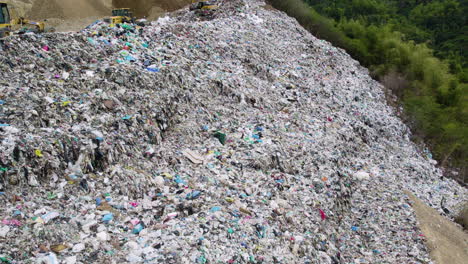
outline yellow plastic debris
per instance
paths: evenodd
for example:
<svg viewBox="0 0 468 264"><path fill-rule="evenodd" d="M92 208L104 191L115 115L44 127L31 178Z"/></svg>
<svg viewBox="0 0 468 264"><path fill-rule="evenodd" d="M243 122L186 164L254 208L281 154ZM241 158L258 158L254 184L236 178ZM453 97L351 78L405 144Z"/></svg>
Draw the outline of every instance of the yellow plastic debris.
<svg viewBox="0 0 468 264"><path fill-rule="evenodd" d="M43 157L43 155L41 151L42 150L36 149L35 152L36 156L39 157Z"/></svg>
<svg viewBox="0 0 468 264"><path fill-rule="evenodd" d="M173 177L170 173L164 172L166 173L162 173L161 176L166 177L164 178L172 179Z"/></svg>
<svg viewBox="0 0 468 264"><path fill-rule="evenodd" d="M64 250L68 248L68 246L67 245L59 244L57 245L51 245L50 248L53 252L58 253L59 253Z"/></svg>

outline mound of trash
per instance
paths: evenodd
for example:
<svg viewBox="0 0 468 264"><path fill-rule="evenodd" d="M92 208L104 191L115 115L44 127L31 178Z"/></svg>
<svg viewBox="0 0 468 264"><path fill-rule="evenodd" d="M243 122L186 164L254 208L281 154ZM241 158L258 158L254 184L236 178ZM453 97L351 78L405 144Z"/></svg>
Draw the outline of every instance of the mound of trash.
<svg viewBox="0 0 468 264"><path fill-rule="evenodd" d="M403 191L408 190L450 218L458 213L458 204L467 194L466 190L451 179L444 178L427 151L422 153L410 139L410 132L391 107L387 106L382 86L370 77L368 71L342 50L314 37L284 13L265 8L262 0L219 1L221 7L212 19L199 17L187 9L143 27L127 24L112 28L99 21L80 32L14 36L0 41L0 261L9 263L432 263L409 200Z"/></svg>

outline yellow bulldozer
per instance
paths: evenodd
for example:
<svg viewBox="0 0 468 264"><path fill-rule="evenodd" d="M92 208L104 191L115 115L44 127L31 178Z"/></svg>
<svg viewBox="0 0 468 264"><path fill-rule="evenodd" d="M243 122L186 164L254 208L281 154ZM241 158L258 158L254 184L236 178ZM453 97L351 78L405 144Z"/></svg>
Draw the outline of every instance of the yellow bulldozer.
<svg viewBox="0 0 468 264"><path fill-rule="evenodd" d="M190 10L195 12L196 14L203 15L211 15L217 10L219 6L217 4L216 0L192 0L192 4L190 6Z"/></svg>
<svg viewBox="0 0 468 264"><path fill-rule="evenodd" d="M131 8L118 8L112 10L112 16L110 17L104 18L104 22L111 24L111 26L118 24L127 23L134 23L135 21L135 17L134 19L133 14L130 9Z"/></svg>
<svg viewBox="0 0 468 264"><path fill-rule="evenodd" d="M5 2L0 1L0 38L2 37L11 35L12 33L19 32L19 33L30 32L40 33L45 31L45 24L42 22L35 22L16 15L13 9L9 9L8 4Z"/></svg>

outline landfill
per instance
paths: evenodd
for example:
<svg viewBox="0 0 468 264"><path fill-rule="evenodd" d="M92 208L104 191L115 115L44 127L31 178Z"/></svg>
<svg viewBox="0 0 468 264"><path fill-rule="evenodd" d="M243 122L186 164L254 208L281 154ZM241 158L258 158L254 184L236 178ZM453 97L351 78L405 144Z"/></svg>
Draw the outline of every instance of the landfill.
<svg viewBox="0 0 468 264"><path fill-rule="evenodd" d="M13 36L0 41L0 263L366 263L432 263L410 201L403 191L408 190L450 219L457 214L461 202L467 200L467 190L454 181L443 176L432 156L411 141L411 132L398 117L398 110L387 105L383 87L369 76L369 72L342 50L312 35L284 13L266 8L264 1L250 0L219 1L220 8L211 18L200 17L186 8L143 27L127 24L112 28L100 20L79 32Z"/></svg>

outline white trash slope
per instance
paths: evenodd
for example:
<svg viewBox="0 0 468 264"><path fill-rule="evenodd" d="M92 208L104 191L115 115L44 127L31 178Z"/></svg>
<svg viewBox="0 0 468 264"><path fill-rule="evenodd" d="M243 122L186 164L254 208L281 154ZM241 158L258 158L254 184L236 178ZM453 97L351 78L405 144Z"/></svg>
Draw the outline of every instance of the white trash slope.
<svg viewBox="0 0 468 264"><path fill-rule="evenodd" d="M140 32L136 30L112 29L96 24L80 33L55 34L9 38L0 44L2 59L0 66L0 255L15 263L58 263L219 263L431 263L408 198L402 191L408 189L439 211L441 202L453 215L457 201L467 196L466 190L450 179L444 179L428 157L422 155L410 140L409 130L386 104L382 87L369 77L367 70L342 50L314 37L283 13L262 8L263 1L225 1L215 20L193 22L197 19L187 10L175 17L162 19Z"/></svg>

